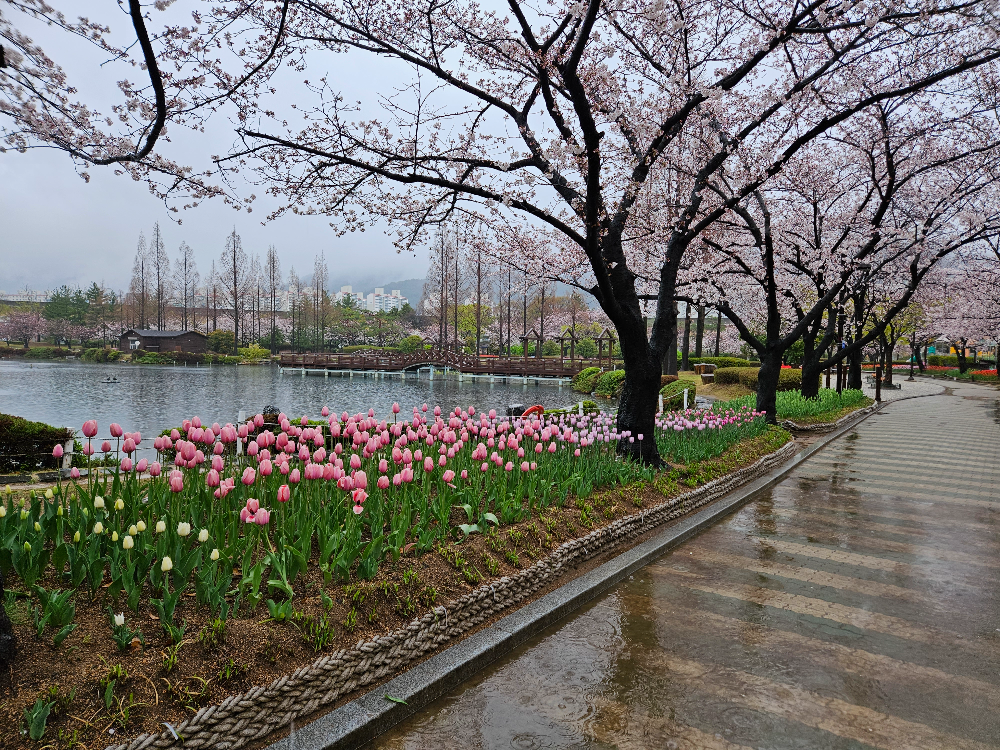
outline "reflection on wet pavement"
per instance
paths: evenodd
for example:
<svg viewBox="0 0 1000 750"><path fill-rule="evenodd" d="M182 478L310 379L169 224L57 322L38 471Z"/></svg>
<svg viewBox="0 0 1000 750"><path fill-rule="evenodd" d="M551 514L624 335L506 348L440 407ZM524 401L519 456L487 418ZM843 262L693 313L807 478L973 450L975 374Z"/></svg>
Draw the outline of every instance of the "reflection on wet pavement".
<svg viewBox="0 0 1000 750"><path fill-rule="evenodd" d="M371 744L383 748L818 748L1000 748L1000 430L995 419L1000 407L996 392L961 384L946 395L896 402L804 463L770 492L725 521L642 570L590 606L558 624Z"/></svg>

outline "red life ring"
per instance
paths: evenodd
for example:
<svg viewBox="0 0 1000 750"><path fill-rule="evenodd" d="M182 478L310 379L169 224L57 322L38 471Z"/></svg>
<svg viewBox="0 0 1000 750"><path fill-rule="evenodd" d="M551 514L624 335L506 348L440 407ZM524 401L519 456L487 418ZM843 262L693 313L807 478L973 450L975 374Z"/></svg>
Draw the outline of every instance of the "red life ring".
<svg viewBox="0 0 1000 750"><path fill-rule="evenodd" d="M541 405L536 404L536 405L529 407L522 415L522 417L527 417L533 414L538 414L540 415L544 413L544 407Z"/></svg>

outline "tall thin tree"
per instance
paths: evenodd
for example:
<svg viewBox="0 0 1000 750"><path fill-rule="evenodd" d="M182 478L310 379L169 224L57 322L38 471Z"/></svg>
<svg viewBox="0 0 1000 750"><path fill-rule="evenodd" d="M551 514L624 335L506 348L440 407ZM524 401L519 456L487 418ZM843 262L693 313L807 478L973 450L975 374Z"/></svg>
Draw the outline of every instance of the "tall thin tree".
<svg viewBox="0 0 1000 750"><path fill-rule="evenodd" d="M223 305L231 310L235 346L239 345L240 337L240 320L247 288L248 273L247 264L247 256L243 249L241 239L234 228L226 240L225 246L220 259L220 289Z"/></svg>
<svg viewBox="0 0 1000 750"><path fill-rule="evenodd" d="M181 326L184 331L198 326L189 319L189 311L195 304L195 298L200 277L197 268L192 248L182 241L178 251L179 255L175 262L174 285L178 296L178 300L181 304Z"/></svg>
<svg viewBox="0 0 1000 750"><path fill-rule="evenodd" d="M275 246L270 245L267 251L264 271L266 288L268 297L268 309L270 320L270 350L273 356L276 352L276 320L282 283L282 277L280 263Z"/></svg>

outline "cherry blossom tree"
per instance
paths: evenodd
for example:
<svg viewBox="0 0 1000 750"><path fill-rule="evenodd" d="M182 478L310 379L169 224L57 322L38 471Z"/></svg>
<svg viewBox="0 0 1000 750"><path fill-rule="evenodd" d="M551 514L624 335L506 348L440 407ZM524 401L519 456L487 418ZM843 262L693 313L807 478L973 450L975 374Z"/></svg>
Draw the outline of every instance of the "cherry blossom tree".
<svg viewBox="0 0 1000 750"><path fill-rule="evenodd" d="M621 430L652 433L662 358L672 344L677 277L685 256L701 235L776 176L814 140L878 103L932 86L943 96L958 95L980 75L989 79L998 56L996 7L986 0L955 5L935 3L762 2L752 6L691 0L671 4L592 0L537 6L510 0L503 11L471 2L307 2L303 0L252 3L218 0L200 20L198 32L176 30L171 53L197 58L208 86L228 85L246 78L230 98L238 106L239 141L219 166L228 170L252 169L288 211L326 214L343 231L388 220L400 248L412 248L459 215L474 216L486 232L531 234L542 247L547 277L564 275L594 296L617 330L627 374L618 416ZM307 81L312 101L296 103L296 111L271 112L274 73L288 64L299 70L341 51L396 66L397 87L362 105L346 101L329 75ZM632 218L643 202L661 203L654 252L644 253L640 236L649 232ZM660 461L652 440L621 445L652 464ZM649 336L639 294L655 295L657 309ZM225 57L204 45L208 38L228 47ZM721 180L729 181L725 198L710 188Z"/></svg>

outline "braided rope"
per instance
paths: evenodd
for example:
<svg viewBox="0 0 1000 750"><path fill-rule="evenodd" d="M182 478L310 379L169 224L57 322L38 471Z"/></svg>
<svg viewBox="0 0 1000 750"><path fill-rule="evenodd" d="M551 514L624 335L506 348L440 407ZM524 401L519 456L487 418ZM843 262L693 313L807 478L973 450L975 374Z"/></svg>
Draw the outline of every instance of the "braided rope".
<svg viewBox="0 0 1000 750"><path fill-rule="evenodd" d="M482 586L452 602L448 607L437 607L398 630L326 655L270 683L227 698L218 705L203 708L175 728L179 741L172 732L142 735L130 743L109 746L107 750L147 750L177 747L234 750L377 681L397 674L406 666L504 610L514 607L570 566L576 566L667 521L683 516L769 471L797 451L792 441L751 465L635 515L628 516L561 545L554 552L519 573Z"/></svg>
<svg viewBox="0 0 1000 750"><path fill-rule="evenodd" d="M831 432L850 422L861 419L880 408L884 402L872 404L862 409L850 413L835 422L821 423L806 425L801 425L791 420L785 420L780 423L781 427L799 432L809 432L824 433Z"/></svg>

